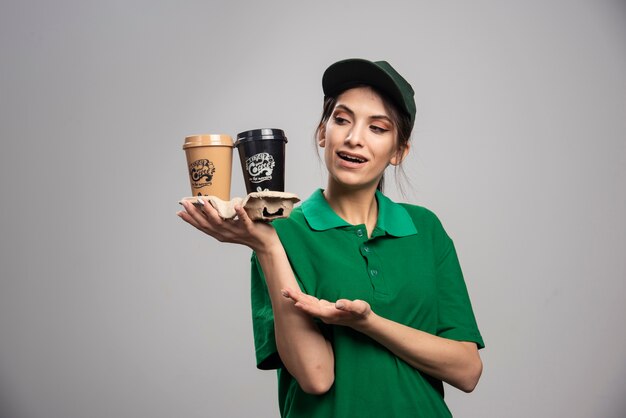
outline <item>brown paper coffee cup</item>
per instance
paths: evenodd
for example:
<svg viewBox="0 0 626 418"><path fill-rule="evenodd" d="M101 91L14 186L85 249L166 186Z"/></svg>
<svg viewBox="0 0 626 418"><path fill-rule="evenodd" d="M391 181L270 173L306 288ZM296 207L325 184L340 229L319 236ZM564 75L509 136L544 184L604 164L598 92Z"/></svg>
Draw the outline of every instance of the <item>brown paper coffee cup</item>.
<svg viewBox="0 0 626 418"><path fill-rule="evenodd" d="M229 135L213 134L205 135L194 135L186 137L183 149L185 150L192 196L216 196L223 200L230 201L233 141Z"/></svg>

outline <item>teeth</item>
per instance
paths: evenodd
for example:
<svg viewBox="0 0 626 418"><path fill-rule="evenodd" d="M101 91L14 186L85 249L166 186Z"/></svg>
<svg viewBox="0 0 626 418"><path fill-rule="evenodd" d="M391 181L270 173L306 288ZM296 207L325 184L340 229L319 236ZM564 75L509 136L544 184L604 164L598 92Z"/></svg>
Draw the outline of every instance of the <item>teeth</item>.
<svg viewBox="0 0 626 418"><path fill-rule="evenodd" d="M341 153L339 155L341 158L346 160L352 162L362 163L366 161L366 160Z"/></svg>

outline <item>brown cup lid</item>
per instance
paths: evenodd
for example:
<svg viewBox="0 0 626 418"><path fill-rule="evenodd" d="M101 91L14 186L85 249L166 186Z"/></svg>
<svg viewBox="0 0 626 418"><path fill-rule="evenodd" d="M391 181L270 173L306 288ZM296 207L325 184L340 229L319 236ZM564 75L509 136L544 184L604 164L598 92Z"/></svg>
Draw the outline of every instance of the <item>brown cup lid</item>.
<svg viewBox="0 0 626 418"><path fill-rule="evenodd" d="M185 137L185 142L183 146L183 149L194 147L207 146L224 146L233 147L233 141L231 136L223 134L203 134L201 135L193 135Z"/></svg>

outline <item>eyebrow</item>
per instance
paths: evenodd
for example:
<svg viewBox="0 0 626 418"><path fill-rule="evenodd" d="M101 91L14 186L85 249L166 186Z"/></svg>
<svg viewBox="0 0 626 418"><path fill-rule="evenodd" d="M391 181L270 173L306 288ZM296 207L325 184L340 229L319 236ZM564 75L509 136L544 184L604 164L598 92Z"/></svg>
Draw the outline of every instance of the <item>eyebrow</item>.
<svg viewBox="0 0 626 418"><path fill-rule="evenodd" d="M342 104L338 104L335 106L335 110L339 109L347 112L352 116L354 116L354 111L347 106ZM393 123L391 119L388 116L384 115L373 115L368 118L373 119L382 119L388 121L389 123Z"/></svg>

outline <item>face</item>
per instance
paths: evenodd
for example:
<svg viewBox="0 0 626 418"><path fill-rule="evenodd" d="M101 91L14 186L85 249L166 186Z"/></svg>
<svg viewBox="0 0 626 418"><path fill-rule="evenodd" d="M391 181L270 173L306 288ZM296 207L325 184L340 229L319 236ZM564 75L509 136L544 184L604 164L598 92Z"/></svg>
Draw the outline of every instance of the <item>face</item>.
<svg viewBox="0 0 626 418"><path fill-rule="evenodd" d="M329 174L329 183L351 189L358 188L375 188L383 174L386 167L390 164L396 165L400 163L404 153L398 152L397 137L397 131L388 113L380 96L369 87L358 87L347 90L337 97L337 101L330 117L324 126L320 129L318 139L320 147L325 148L324 155L325 161Z"/></svg>

